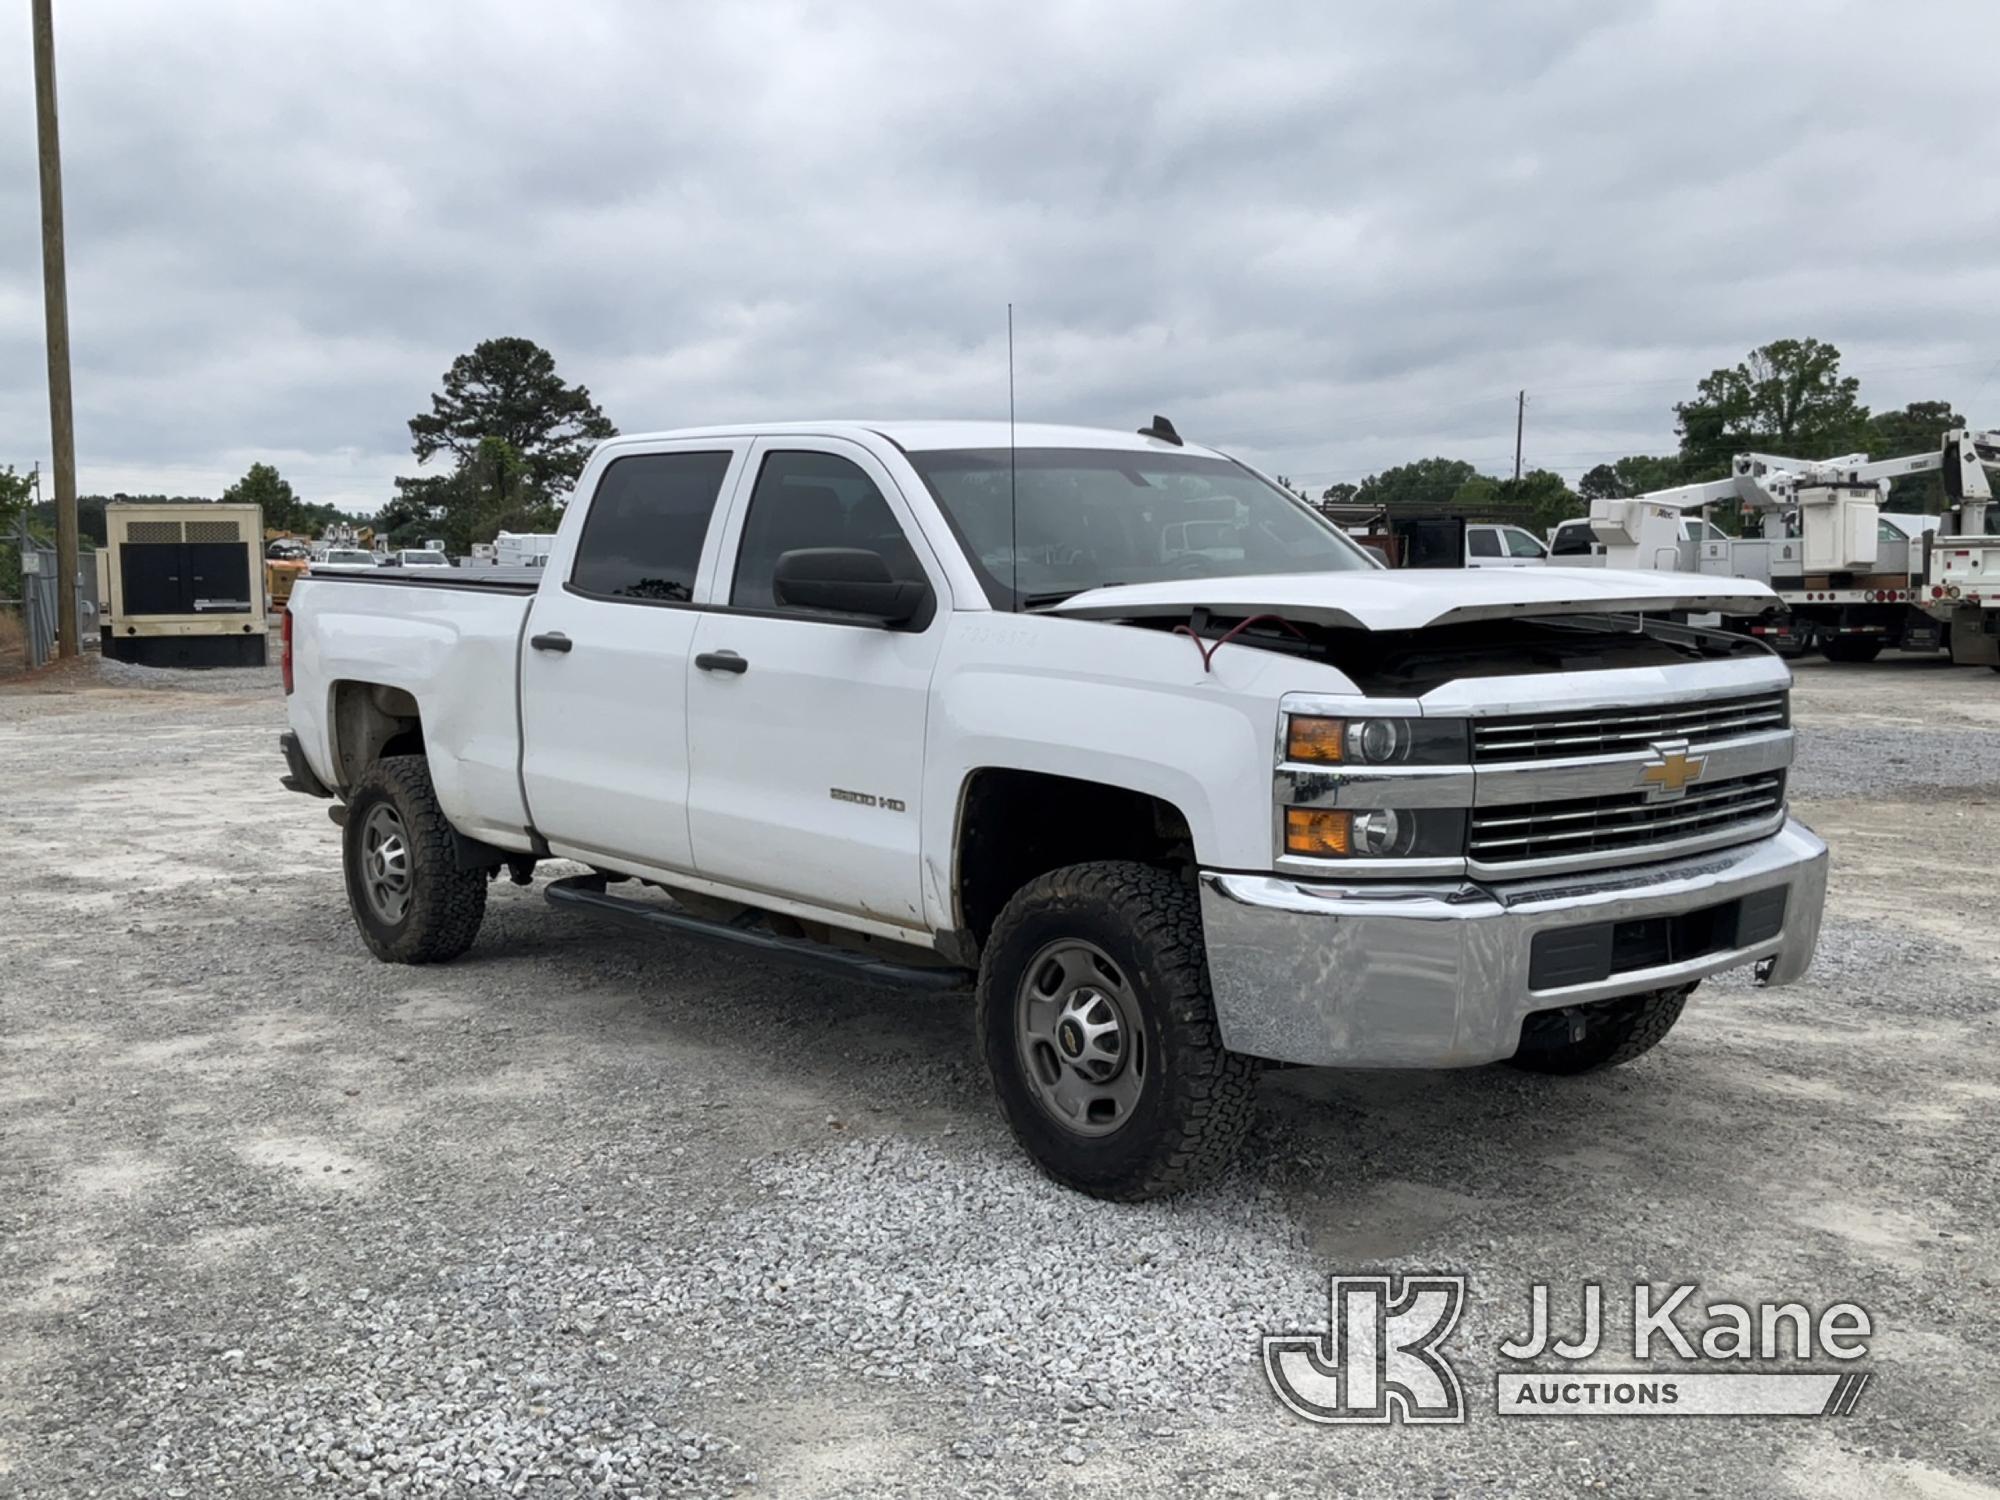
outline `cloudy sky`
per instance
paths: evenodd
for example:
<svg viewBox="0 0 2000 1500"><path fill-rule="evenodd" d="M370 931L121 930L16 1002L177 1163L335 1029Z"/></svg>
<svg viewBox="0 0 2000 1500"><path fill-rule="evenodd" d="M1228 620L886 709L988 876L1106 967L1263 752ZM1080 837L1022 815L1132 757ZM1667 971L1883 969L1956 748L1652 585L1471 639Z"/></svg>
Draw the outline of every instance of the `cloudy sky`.
<svg viewBox="0 0 2000 1500"><path fill-rule="evenodd" d="M1317 486L1432 452L1510 466L1516 388L1529 389L1526 461L1574 476L1603 458L1673 447L1671 407L1707 371L1776 336L1831 338L1875 407L1947 396L1981 424L2000 424L1999 6L1988 0L1544 0L1531 4L1025 3L673 4L610 0L302 5L283 0L56 0L82 489L214 493L256 458L275 460L306 496L373 511L411 464L406 426L453 357L488 335L523 334L546 344L624 431L777 416L1005 415L1004 304L1015 302L1021 416L1135 427L1150 413ZM27 4L0 5L0 461L24 469L48 451Z"/></svg>

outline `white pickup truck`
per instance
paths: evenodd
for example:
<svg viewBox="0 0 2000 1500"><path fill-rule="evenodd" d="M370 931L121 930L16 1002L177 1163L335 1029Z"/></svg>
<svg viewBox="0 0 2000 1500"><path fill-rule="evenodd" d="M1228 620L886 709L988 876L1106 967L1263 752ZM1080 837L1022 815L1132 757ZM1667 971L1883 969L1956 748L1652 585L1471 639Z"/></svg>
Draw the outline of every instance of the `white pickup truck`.
<svg viewBox="0 0 2000 1500"><path fill-rule="evenodd" d="M542 859L584 866L547 888L555 902L879 981L976 991L980 1042L1004 1113L1025 1149L1056 1179L1101 1197L1136 1198L1174 1190L1222 1167L1246 1133L1261 1063L1438 1069L1502 1061L1563 1074L1628 1061L1662 1038L1703 975L1754 963L1773 985L1800 977L1816 945L1825 885L1825 846L1786 814L1789 671L1759 643L1674 623L1674 613L1742 608L1768 591L1742 580L1600 570L1387 571L1280 486L1158 421L1139 433L982 423L802 423L620 437L596 450L539 577L497 569L316 573L299 584L285 622L288 787L338 801L349 902L364 942L388 962L447 961L474 943L492 877L528 882Z"/></svg>

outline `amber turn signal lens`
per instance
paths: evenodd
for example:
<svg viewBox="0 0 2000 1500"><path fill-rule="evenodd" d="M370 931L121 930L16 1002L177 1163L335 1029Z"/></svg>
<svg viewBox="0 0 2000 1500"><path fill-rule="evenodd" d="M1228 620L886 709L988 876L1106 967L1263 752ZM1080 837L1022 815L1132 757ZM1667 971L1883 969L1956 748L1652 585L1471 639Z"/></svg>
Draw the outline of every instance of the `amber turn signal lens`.
<svg viewBox="0 0 2000 1500"><path fill-rule="evenodd" d="M1341 762L1344 758L1345 722L1334 718L1292 716L1289 720L1286 759L1297 762Z"/></svg>
<svg viewBox="0 0 2000 1500"><path fill-rule="evenodd" d="M1286 852L1293 855L1324 857L1340 857L1350 854L1350 816L1349 812L1294 807L1285 810Z"/></svg>

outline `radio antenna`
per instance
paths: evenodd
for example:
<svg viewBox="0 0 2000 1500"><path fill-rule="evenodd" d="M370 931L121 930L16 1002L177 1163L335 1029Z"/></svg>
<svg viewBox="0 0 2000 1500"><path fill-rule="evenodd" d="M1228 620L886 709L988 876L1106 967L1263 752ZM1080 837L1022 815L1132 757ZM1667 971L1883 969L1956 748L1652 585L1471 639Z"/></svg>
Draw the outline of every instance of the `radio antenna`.
<svg viewBox="0 0 2000 1500"><path fill-rule="evenodd" d="M1010 511L1010 556L1012 575L1013 608L1017 613L1020 609L1018 535L1018 508L1016 478L1013 308L1011 301L1007 304L1008 392L1009 406L1009 489Z"/></svg>

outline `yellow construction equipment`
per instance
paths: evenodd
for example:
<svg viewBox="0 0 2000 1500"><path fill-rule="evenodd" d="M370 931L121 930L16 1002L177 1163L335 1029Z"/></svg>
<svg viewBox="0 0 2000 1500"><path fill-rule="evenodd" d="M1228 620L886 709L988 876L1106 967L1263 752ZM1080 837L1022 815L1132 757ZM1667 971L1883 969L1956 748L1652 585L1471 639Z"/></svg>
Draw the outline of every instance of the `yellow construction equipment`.
<svg viewBox="0 0 2000 1500"><path fill-rule="evenodd" d="M265 563L266 592L272 612L281 612L286 606L295 581L308 570L311 561L306 557L271 558L267 556Z"/></svg>

